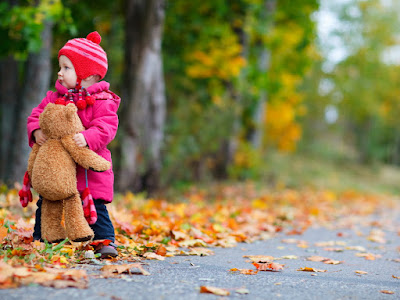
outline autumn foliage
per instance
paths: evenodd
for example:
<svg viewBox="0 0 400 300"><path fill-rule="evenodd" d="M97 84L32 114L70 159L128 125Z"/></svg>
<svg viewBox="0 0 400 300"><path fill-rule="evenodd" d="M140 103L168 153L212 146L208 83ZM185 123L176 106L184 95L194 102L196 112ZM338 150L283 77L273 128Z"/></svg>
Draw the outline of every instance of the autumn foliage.
<svg viewBox="0 0 400 300"><path fill-rule="evenodd" d="M118 260L135 263L122 266L117 269L108 268L103 276L113 276L125 272L132 273L134 269L141 274L150 275L138 262L144 259L156 259L163 260L169 257L179 255L190 255L205 256L213 254L212 247L234 247L239 243L267 239L279 233L291 236L300 234L315 223L321 224L334 221L345 215L367 215L379 210L382 204L391 205L392 201L383 197L363 195L355 192L338 193L310 190L297 191L287 189L274 191L258 190L251 184L215 186L207 190L193 189L174 201L162 199L148 199L130 193L119 196L109 208L115 228L119 254ZM0 266L0 287L5 288L16 287L34 282L55 287L65 287L72 286L80 288L86 287L88 275L83 271L78 272L71 269L78 264L91 262L95 258L91 246L67 241L57 244L40 243L32 240L35 206L31 205L24 209L20 208L16 190L9 190L1 194L0 222L2 226L0 232L1 247L0 257L3 262ZM244 274L255 275L259 271L284 271L284 265L273 262L274 258L266 256L248 256L255 269L242 269L230 270ZM317 260L326 263L337 263L326 258L313 257L309 260ZM383 238L377 233L370 237L376 240Z"/></svg>

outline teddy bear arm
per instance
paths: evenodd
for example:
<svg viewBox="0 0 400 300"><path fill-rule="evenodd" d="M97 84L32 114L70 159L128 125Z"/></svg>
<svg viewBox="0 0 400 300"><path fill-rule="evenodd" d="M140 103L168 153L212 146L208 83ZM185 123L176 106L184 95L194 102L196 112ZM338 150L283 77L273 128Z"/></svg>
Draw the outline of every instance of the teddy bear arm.
<svg viewBox="0 0 400 300"><path fill-rule="evenodd" d="M86 169L90 169L94 171L102 172L107 170L111 168L111 163L88 148L82 147L77 146L73 139L71 135L64 137L60 140L66 150L71 156L75 162L81 166Z"/></svg>
<svg viewBox="0 0 400 300"><path fill-rule="evenodd" d="M28 173L31 178L32 176L32 172L34 163L36 159L36 157L40 147L39 145L35 143L32 147L32 149L28 159Z"/></svg>

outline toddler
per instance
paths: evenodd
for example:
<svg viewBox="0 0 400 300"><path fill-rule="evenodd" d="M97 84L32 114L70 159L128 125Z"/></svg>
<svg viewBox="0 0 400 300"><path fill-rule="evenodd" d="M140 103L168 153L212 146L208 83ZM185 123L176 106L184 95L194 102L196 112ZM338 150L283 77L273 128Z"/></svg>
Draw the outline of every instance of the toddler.
<svg viewBox="0 0 400 300"><path fill-rule="evenodd" d="M58 79L55 84L56 92L48 91L45 97L37 107L33 109L27 121L29 144L31 148L34 143L41 145L48 139L39 127L39 116L49 102L61 104L74 102L78 108L78 114L86 130L74 135L73 139L79 147L87 147L111 162L111 153L106 147L115 137L118 127L118 119L117 112L121 98L109 90L109 83L105 81L100 81L106 74L108 67L107 55L100 45L101 37L97 32L92 32L85 38L76 38L68 41L60 50L58 54L59 66ZM105 204L112 202L113 196L114 175L112 169L104 172L96 172L84 169L77 164L77 188L81 194L88 186L92 194L97 215L97 219L91 219L89 223L95 234L93 242L96 252L101 254L101 258L118 256L114 243L115 239L114 229ZM41 208L42 202L41 198L37 201L36 219L33 236L34 240L41 240Z"/></svg>

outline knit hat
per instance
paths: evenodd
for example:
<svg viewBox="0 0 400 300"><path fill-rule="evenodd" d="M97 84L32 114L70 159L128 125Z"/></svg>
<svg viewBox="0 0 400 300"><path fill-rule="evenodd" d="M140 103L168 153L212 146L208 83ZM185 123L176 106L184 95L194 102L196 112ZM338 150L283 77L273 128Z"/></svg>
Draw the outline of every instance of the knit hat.
<svg viewBox="0 0 400 300"><path fill-rule="evenodd" d="M87 38L77 38L69 40L60 50L58 54L58 58L62 55L64 55L70 59L75 69L78 79L80 85L80 81L92 75L100 75L101 79L105 76L108 68L107 55L100 45L101 37L99 33L96 31L88 34Z"/></svg>

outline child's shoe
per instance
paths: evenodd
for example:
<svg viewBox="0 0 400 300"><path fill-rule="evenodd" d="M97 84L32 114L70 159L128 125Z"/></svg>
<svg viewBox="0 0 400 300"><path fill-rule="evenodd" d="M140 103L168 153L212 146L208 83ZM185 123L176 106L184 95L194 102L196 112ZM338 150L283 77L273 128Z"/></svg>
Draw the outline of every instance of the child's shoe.
<svg viewBox="0 0 400 300"><path fill-rule="evenodd" d="M112 242L107 240L103 242L95 242L92 244L94 247L95 253L98 254L99 252L100 256L99 259L110 258L118 256L118 252L116 249L117 245Z"/></svg>

